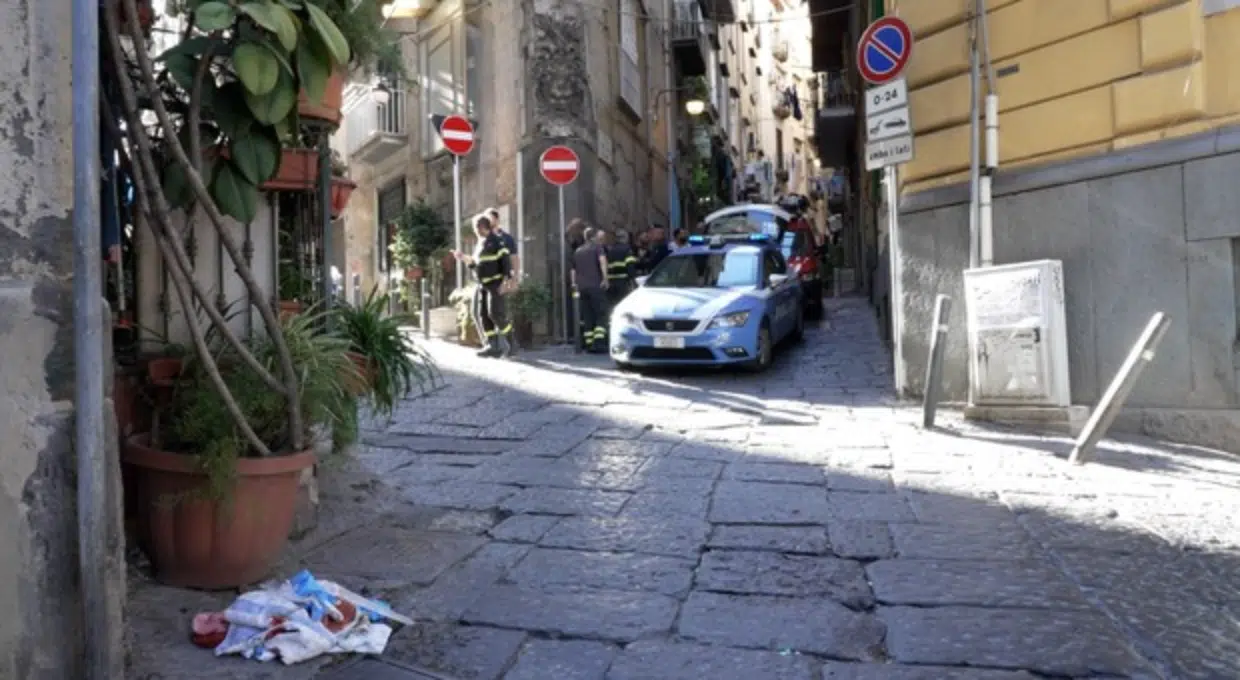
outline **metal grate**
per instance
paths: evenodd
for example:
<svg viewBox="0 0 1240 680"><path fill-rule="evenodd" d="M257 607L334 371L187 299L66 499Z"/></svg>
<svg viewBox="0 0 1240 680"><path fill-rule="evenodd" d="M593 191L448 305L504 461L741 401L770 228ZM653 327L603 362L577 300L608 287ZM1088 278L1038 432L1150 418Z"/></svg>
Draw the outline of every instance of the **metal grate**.
<svg viewBox="0 0 1240 680"><path fill-rule="evenodd" d="M695 320L663 319L647 319L642 322L647 331L656 332L679 332L683 333L692 331L698 326L699 322Z"/></svg>

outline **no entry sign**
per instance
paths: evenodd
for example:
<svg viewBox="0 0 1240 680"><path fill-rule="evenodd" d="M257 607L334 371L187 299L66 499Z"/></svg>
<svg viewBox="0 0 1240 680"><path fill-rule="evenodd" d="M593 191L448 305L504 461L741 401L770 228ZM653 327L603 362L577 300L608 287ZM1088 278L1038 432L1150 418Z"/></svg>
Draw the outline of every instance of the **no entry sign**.
<svg viewBox="0 0 1240 680"><path fill-rule="evenodd" d="M475 140L475 131L469 120L461 116L453 115L445 118L440 126L440 135L447 150L458 156L468 155L474 146Z"/></svg>
<svg viewBox="0 0 1240 680"><path fill-rule="evenodd" d="M573 183L579 174L579 160L577 155L570 147L557 145L549 148L540 157L540 171L543 177L550 183L557 186L563 186Z"/></svg>
<svg viewBox="0 0 1240 680"><path fill-rule="evenodd" d="M880 85L899 77L909 61L913 45L913 36L907 24L897 17L883 17L872 23L863 33L858 43L857 52L857 59L859 70L864 79L873 84Z"/></svg>

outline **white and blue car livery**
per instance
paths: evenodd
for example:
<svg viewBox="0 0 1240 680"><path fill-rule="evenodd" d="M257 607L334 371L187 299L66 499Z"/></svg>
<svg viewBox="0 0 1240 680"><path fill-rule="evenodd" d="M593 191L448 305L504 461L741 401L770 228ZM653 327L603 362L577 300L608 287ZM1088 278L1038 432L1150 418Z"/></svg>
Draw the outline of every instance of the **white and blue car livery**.
<svg viewBox="0 0 1240 680"><path fill-rule="evenodd" d="M640 285L614 308L611 315L609 345L612 359L619 367L650 367L664 365L721 365L738 364L762 371L770 365L775 347L786 338L799 338L804 328L801 285L787 274L787 265L777 246L763 234L732 236L692 237L689 245L669 254L650 275L639 280Z"/></svg>

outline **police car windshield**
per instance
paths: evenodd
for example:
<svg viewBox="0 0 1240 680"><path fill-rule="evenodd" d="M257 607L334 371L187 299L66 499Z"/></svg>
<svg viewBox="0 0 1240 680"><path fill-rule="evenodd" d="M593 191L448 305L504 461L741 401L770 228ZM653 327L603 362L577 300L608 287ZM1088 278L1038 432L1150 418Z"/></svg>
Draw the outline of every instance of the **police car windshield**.
<svg viewBox="0 0 1240 680"><path fill-rule="evenodd" d="M646 283L646 287L689 288L719 288L752 287L759 284L761 259L759 250L754 248L734 248L729 250L680 254L674 254L664 259L652 273Z"/></svg>

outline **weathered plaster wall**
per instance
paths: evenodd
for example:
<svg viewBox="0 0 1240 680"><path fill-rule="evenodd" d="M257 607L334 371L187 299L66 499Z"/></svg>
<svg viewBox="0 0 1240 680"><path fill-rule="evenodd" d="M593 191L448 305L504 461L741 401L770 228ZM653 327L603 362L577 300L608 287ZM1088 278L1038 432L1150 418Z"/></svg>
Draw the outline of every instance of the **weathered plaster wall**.
<svg viewBox="0 0 1240 680"><path fill-rule="evenodd" d="M82 640L75 503L75 465L71 437L73 423L72 238L70 219L72 188L70 137L70 3L11 0L0 5L0 164L6 169L0 176L0 371L0 547L0 612L0 678L77 680L82 677ZM116 637L124 631L120 621L116 621Z"/></svg>

